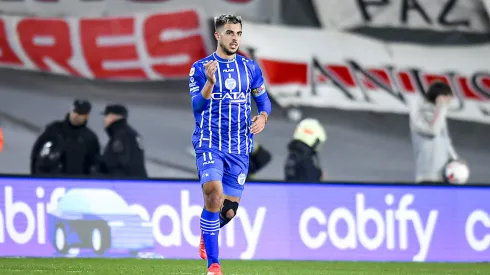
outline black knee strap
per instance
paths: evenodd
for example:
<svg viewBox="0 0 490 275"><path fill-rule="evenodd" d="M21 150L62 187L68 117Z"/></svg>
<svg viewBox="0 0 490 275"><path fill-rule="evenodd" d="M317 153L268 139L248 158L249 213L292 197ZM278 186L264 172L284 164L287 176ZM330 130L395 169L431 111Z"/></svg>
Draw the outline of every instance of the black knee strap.
<svg viewBox="0 0 490 275"><path fill-rule="evenodd" d="M226 214L229 210L233 210L234 212L234 216L236 216L239 203L237 202L231 201L227 199L225 199L221 211L220 216L221 214L221 227L222 227L232 220L230 219L228 219L226 215Z"/></svg>

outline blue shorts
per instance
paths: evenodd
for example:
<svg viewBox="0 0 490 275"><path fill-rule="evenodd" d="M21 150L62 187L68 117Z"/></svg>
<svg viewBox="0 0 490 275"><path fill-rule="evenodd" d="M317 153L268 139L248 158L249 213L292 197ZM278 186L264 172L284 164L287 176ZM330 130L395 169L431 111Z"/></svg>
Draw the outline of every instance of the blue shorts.
<svg viewBox="0 0 490 275"><path fill-rule="evenodd" d="M222 181L223 189L225 195L241 198L248 172L249 160L249 155L244 155L230 154L213 149L207 148L198 148L196 151L196 160L197 170L201 185L202 185L210 181Z"/></svg>

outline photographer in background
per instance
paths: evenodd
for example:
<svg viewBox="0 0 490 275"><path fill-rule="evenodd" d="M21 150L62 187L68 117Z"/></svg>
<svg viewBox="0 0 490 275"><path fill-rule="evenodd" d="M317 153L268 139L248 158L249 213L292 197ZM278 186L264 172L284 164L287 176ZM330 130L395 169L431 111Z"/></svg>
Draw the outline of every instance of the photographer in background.
<svg viewBox="0 0 490 275"><path fill-rule="evenodd" d="M292 141L288 145L288 155L284 166L285 180L289 182L319 182L326 179L321 167L318 152L327 138L326 130L318 120L311 118L306 118L297 125Z"/></svg>
<svg viewBox="0 0 490 275"><path fill-rule="evenodd" d="M90 102L82 100L75 100L73 104L73 109L66 115L64 120L55 121L46 126L44 130L36 140L31 151L30 170L32 175L37 175L41 174L48 175L68 175L72 176L87 175L91 174L96 171L97 166L96 163L100 153L100 146L99 141L95 133L87 127L91 106Z"/></svg>
<svg viewBox="0 0 490 275"><path fill-rule="evenodd" d="M443 175L446 164L452 160L457 160L458 156L454 150L448 129L446 116L448 111L449 104L453 98L453 94L450 87L446 84L442 82L436 82L429 86L427 93L423 97L416 100L413 105L410 114L410 123L411 137L415 161L415 179L417 183L443 183L445 180Z"/></svg>

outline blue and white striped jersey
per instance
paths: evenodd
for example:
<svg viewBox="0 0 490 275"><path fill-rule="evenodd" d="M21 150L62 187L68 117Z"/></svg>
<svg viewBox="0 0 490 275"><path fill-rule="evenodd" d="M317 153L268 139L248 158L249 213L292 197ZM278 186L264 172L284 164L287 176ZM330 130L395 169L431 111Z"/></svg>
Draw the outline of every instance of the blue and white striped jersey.
<svg viewBox="0 0 490 275"><path fill-rule="evenodd" d="M202 110L194 110L195 124L195 129L192 140L195 149L202 148L212 148L229 154L249 154L253 149L253 136L250 132L251 123L251 98L258 102L268 99L261 70L256 62L252 60L237 54L234 60L223 59L213 52L213 54L194 63L189 74L189 85L191 97L194 97L200 93L206 82L206 78L204 64L213 60L218 60L218 67L216 73L216 81L211 98Z"/></svg>

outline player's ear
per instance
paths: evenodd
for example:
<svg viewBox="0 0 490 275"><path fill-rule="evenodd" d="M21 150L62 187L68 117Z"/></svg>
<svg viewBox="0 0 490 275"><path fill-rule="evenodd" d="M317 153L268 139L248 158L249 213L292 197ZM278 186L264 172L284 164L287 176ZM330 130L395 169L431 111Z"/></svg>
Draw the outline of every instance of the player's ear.
<svg viewBox="0 0 490 275"><path fill-rule="evenodd" d="M216 31L214 34L214 35L217 41L218 39L219 41L220 36L219 32Z"/></svg>

